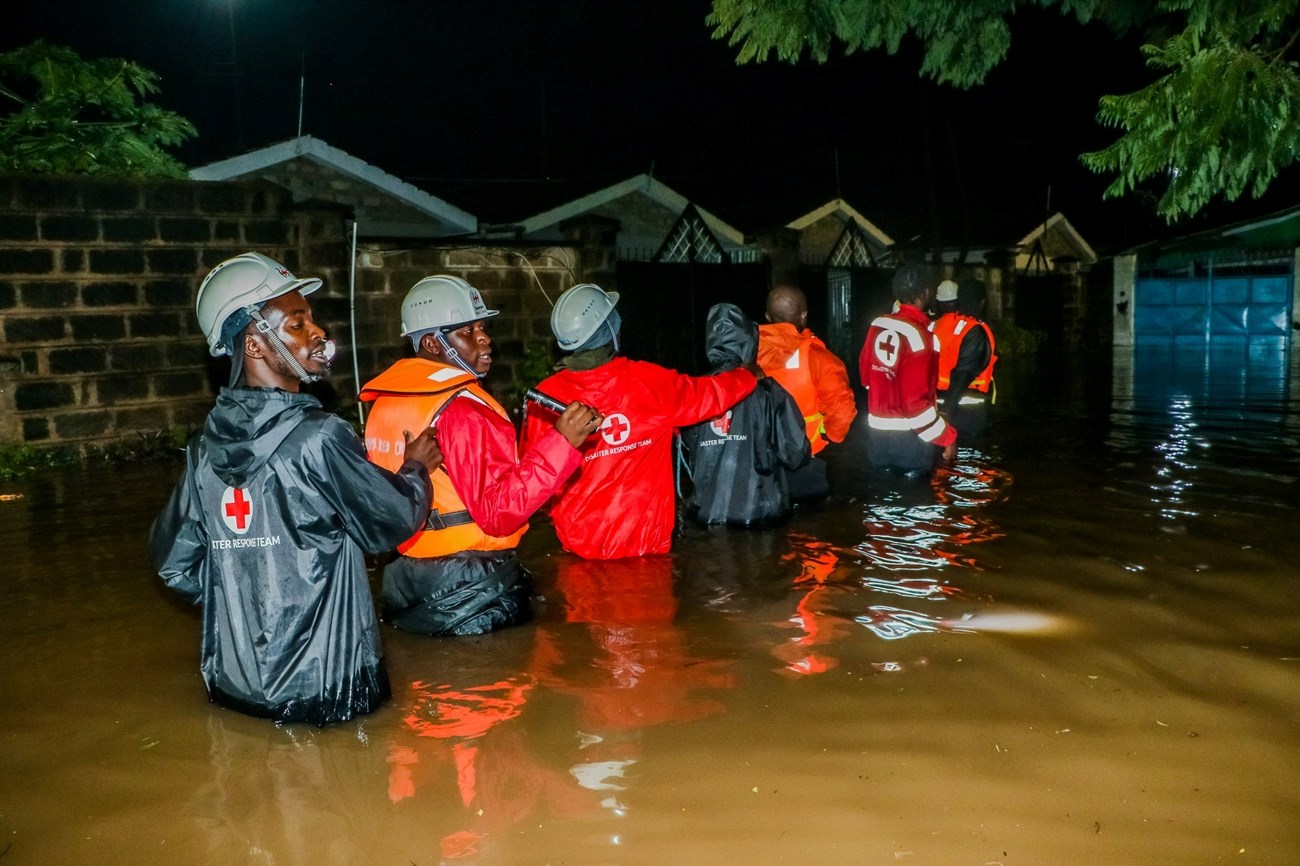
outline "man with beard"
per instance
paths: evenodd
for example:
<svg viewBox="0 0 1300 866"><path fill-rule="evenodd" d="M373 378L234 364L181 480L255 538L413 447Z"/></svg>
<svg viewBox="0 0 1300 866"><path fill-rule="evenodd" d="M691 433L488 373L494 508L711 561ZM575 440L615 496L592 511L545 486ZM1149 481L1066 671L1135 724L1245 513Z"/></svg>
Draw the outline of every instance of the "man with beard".
<svg viewBox="0 0 1300 866"><path fill-rule="evenodd" d="M199 289L195 310L212 356L232 355L230 386L222 389L202 431L188 444L183 475L150 531L150 554L165 583L203 608L201 668L210 700L245 713L284 722L306 721L321 726L375 710L390 694L363 553L390 550L423 524L428 512L429 471L442 462L434 434L405 435L404 461L395 474L369 463L354 430L300 388L327 375L335 348L315 322L305 296L321 287L319 278L298 279L280 263L252 251L223 262L210 272Z"/></svg>

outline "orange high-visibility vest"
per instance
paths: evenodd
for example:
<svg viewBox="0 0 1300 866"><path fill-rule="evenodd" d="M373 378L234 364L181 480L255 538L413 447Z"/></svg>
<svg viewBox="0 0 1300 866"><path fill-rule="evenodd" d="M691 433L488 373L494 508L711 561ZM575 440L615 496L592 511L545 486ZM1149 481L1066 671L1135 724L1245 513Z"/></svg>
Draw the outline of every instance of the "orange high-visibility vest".
<svg viewBox="0 0 1300 866"><path fill-rule="evenodd" d="M809 332L799 333L797 342L781 339L789 335L777 333L772 329L765 331L761 326L757 362L767 376L773 379L793 397L806 423L806 434L814 455L825 448L830 441L824 436L824 414L818 411L819 399L810 368L810 353L813 342L818 339Z"/></svg>
<svg viewBox="0 0 1300 866"><path fill-rule="evenodd" d="M365 445L371 461L394 472L404 463L405 431L415 432L436 424L438 415L455 398L475 399L508 420L508 414L481 386L476 376L458 368L418 357L399 361L367 384L360 394L360 400L373 403L365 428ZM400 553L417 558L430 558L472 550L500 550L516 548L528 525L506 537L489 536L473 521L445 471L434 471L430 476L432 483L432 509L427 526L397 547Z"/></svg>
<svg viewBox="0 0 1300 866"><path fill-rule="evenodd" d="M990 359L988 365L970 382L969 389L988 394L993 380L993 370L997 357L994 350L994 338L991 330L983 321L957 313L946 313L932 324L931 329L939 341L940 353L937 389L947 391L951 382L951 373L957 362L959 355L962 335L970 328L976 326L982 327L987 334L990 350Z"/></svg>

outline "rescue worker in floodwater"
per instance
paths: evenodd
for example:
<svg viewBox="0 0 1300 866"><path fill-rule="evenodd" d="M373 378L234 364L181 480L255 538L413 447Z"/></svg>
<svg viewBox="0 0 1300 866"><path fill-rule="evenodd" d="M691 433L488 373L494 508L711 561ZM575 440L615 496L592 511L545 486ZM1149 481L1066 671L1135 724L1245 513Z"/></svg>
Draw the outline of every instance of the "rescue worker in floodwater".
<svg viewBox="0 0 1300 866"><path fill-rule="evenodd" d="M431 511L426 525L397 548L401 555L383 568L381 599L385 619L401 629L432 635L474 635L529 620L532 577L514 551L528 527L527 521L582 464L578 447L605 417L583 403L573 400L526 452L516 453L516 430L505 410L480 384L492 366L492 340L485 325L499 311L487 309L479 290L457 276L439 275L422 279L409 290L401 307L402 336L410 338L417 356L400 360L363 387L361 400L373 403L364 432L369 459L391 470L402 464L402 431L437 427L445 457L441 471L432 474Z"/></svg>
<svg viewBox="0 0 1300 866"><path fill-rule="evenodd" d="M962 433L963 439L983 433L987 427L989 406L995 398L993 371L997 359L993 332L983 318L987 290L983 282L974 278L966 278L958 284L948 280L941 283L937 296L939 316L930 327L939 342L939 359L937 385L937 397L943 412Z"/></svg>
<svg viewBox="0 0 1300 866"><path fill-rule="evenodd" d="M755 391L718 417L682 430L682 443L690 459L692 489L683 509L689 517L701 523L756 527L776 525L789 515L792 507L788 474L799 470L812 458L804 417L792 396L772 376L759 381ZM710 308L706 322L706 353L715 374L756 362L760 330L735 304L721 303Z"/></svg>
<svg viewBox="0 0 1300 866"><path fill-rule="evenodd" d="M938 411L936 389L939 354L937 338L929 330L930 321L925 311L937 294L931 269L919 264L903 264L892 277L892 288L899 307L895 312L877 317L870 325L859 361L861 381L868 390L868 458L874 467L914 477L930 474L938 460L948 464L955 458L957 431Z"/></svg>
<svg viewBox="0 0 1300 866"><path fill-rule="evenodd" d="M582 444L583 467L558 493L551 512L557 537L564 548L586 559L613 559L669 552L675 520L672 444L674 429L716 417L752 392L763 373L757 365L744 366L712 376L691 377L653 363L631 360L619 355L620 316L615 308L619 295L592 284L578 284L559 296L551 314L551 329L560 348L568 353L560 362L560 370L540 383L537 389L564 403L576 400L598 407L606 416L597 433ZM528 448L552 427L548 410L529 404L522 443Z"/></svg>
<svg viewBox="0 0 1300 866"><path fill-rule="evenodd" d="M375 710L391 694L363 554L390 550L424 524L428 512L430 473L443 460L433 430L404 436L404 461L395 473L371 464L353 429L300 388L327 376L335 347L314 320L305 296L322 287L319 278L298 279L280 263L252 251L222 262L207 275L198 292L195 312L212 356L232 355L230 384L221 390L203 428L188 444L183 475L150 531L149 544L154 565L167 585L202 607L201 672L212 702L280 723L303 721L322 726Z"/></svg>
<svg viewBox="0 0 1300 866"><path fill-rule="evenodd" d="M826 498L830 491L825 462L816 456L829 444L842 442L849 431L857 410L845 365L807 326L808 319L807 298L799 288L778 284L767 296L765 315L768 323L759 325L758 362L766 374L776 380L794 399L803 415L813 457L798 470L789 474L790 495L793 502L817 502Z"/></svg>

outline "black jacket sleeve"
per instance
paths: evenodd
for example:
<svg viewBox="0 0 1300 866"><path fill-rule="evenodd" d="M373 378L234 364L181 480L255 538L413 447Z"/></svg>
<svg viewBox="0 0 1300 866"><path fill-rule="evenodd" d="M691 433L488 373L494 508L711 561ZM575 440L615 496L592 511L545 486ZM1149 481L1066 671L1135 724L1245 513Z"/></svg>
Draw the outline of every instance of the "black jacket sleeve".
<svg viewBox="0 0 1300 866"><path fill-rule="evenodd" d="M957 395L963 394L975 378L988 364L991 359L991 350L986 332L982 326L969 329L962 339L956 363L950 375L948 394Z"/></svg>
<svg viewBox="0 0 1300 866"><path fill-rule="evenodd" d="M369 462L362 443L347 423L333 416L324 416L318 433L311 441L320 462L320 490L342 519L347 534L366 552L375 553L393 550L425 524L430 506L430 483L425 466L414 461L406 461L396 474Z"/></svg>

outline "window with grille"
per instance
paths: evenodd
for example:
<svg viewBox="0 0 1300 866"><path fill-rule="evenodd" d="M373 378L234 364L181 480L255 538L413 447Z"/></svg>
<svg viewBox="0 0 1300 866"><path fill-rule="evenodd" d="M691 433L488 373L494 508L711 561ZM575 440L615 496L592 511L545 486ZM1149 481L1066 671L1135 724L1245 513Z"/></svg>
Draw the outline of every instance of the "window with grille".
<svg viewBox="0 0 1300 866"><path fill-rule="evenodd" d="M677 221L654 260L661 262L682 263L696 262L709 263L722 263L727 261L727 255L694 206L689 204Z"/></svg>
<svg viewBox="0 0 1300 866"><path fill-rule="evenodd" d="M827 260L828 267L869 267L875 263L865 234L857 223L849 221Z"/></svg>

